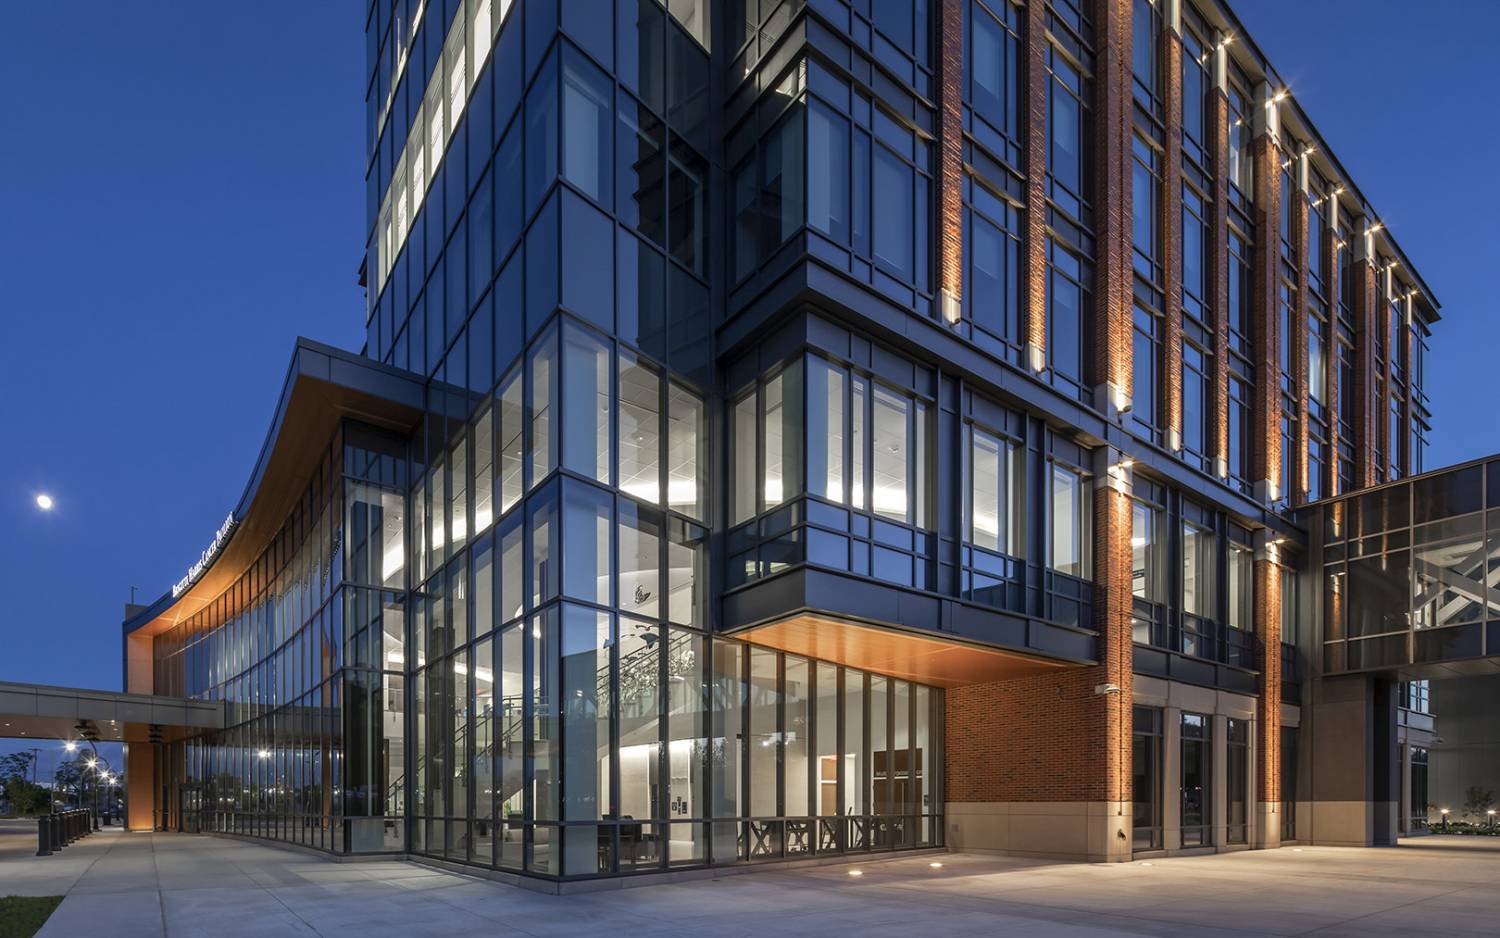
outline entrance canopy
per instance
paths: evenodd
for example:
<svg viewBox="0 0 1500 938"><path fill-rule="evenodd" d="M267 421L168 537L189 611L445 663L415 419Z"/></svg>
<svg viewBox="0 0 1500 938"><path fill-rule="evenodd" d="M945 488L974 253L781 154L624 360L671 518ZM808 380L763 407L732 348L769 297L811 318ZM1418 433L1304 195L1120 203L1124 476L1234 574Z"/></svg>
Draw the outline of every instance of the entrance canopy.
<svg viewBox="0 0 1500 938"><path fill-rule="evenodd" d="M0 682L0 737L10 738L142 742L168 742L225 727L224 703L141 694Z"/></svg>

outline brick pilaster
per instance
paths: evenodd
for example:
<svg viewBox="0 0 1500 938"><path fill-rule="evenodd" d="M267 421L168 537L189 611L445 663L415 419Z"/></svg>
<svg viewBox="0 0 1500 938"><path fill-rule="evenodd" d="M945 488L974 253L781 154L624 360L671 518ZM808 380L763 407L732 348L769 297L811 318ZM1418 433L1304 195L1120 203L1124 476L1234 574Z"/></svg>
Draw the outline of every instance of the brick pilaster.
<svg viewBox="0 0 1500 938"><path fill-rule="evenodd" d="M1228 454L1228 313L1229 299L1228 266L1228 217L1229 116L1228 101L1222 89L1214 89L1211 100L1211 141L1210 171L1213 177L1213 198L1211 228L1210 296L1216 315L1213 350L1211 411L1212 421L1210 450L1215 459L1215 475L1227 472Z"/></svg>
<svg viewBox="0 0 1500 938"><path fill-rule="evenodd" d="M938 211L938 286L957 299L963 296L963 256L962 233L963 203L963 99L964 45L963 32L964 10L963 0L938 0L937 29L939 50L937 131L938 135L937 199Z"/></svg>
<svg viewBox="0 0 1500 938"><path fill-rule="evenodd" d="M1327 495L1341 494L1338 466L1342 434L1340 430L1341 394L1338 378L1339 344L1339 296L1338 198L1329 194L1325 210L1325 223L1328 227L1324 241L1325 296L1327 300L1329 326L1327 351L1325 357L1327 365L1329 457Z"/></svg>
<svg viewBox="0 0 1500 938"><path fill-rule="evenodd" d="M1293 265L1295 269L1295 285L1292 328L1293 347L1292 362L1297 421L1294 433L1294 447L1291 469L1293 477L1286 494L1292 504L1301 504L1305 499L1308 486L1308 446L1309 436L1308 419L1309 363L1307 353L1308 264L1309 259L1308 220L1310 207L1306 193L1297 182L1297 173L1294 177L1294 191L1282 195L1292 200Z"/></svg>
<svg viewBox="0 0 1500 938"><path fill-rule="evenodd" d="M1181 281L1182 235L1181 192L1182 85L1181 76L1182 40L1169 23L1164 23L1160 35L1160 64L1163 93L1165 124L1161 200L1161 225L1164 297L1164 409L1162 425L1166 431L1168 445L1175 450L1181 448L1182 432L1182 285Z"/></svg>
<svg viewBox="0 0 1500 938"><path fill-rule="evenodd" d="M1259 552L1253 568L1254 620L1258 677L1256 734L1256 802L1273 805L1281 800L1280 788L1281 766L1280 757L1281 663L1281 604L1279 566L1268 555L1274 555L1276 547L1264 547ZM1260 845L1275 845L1281 831L1260 829L1256 834ZM1268 812L1261 811L1262 824L1269 824Z"/></svg>
<svg viewBox="0 0 1500 938"><path fill-rule="evenodd" d="M1022 246L1024 275L1023 340L1029 357L1028 366L1039 371L1045 361L1046 335L1046 257L1047 235L1045 174L1047 163L1046 117L1047 67L1047 42L1045 20L1045 4L1031 3L1025 9L1025 57L1023 65L1025 103L1023 115L1026 174L1026 191L1025 238Z"/></svg>
<svg viewBox="0 0 1500 938"><path fill-rule="evenodd" d="M1252 287L1250 316L1254 335L1252 343L1256 379L1252 394L1250 455L1252 480L1256 483L1273 482L1278 489L1285 483L1280 478L1280 373L1279 352L1280 332L1277 321L1281 182L1279 148L1269 135L1262 133L1254 138L1251 149L1254 169L1255 233L1251 266ZM1256 495L1269 496L1267 492L1258 491Z"/></svg>
<svg viewBox="0 0 1500 938"><path fill-rule="evenodd" d="M1131 119L1130 115L1131 61L1131 0L1100 0L1096 27L1095 86L1101 92L1095 96L1094 119L1096 256L1095 261L1093 381L1132 396L1131 207ZM1096 402L1107 412L1109 402Z"/></svg>
<svg viewBox="0 0 1500 938"><path fill-rule="evenodd" d="M1355 483L1358 488L1375 484L1377 473L1375 462L1376 435L1383 413L1380 409L1385 403L1376 394L1376 367L1375 344L1379 319L1376 313L1376 270L1369 257L1355 259L1351 266L1351 275L1354 279L1353 300L1355 328L1354 363ZM1365 238L1364 233L1357 233L1352 237Z"/></svg>
<svg viewBox="0 0 1500 938"><path fill-rule="evenodd" d="M1100 480L1095 484L1094 529L1094 624L1098 632L1099 682L1119 686L1119 693L1102 696L1102 730L1110 753L1105 760L1105 801L1131 802L1133 665L1132 622L1131 501L1128 494Z"/></svg>
<svg viewBox="0 0 1500 938"><path fill-rule="evenodd" d="M1410 475L1416 472L1416 455L1412 451L1412 300L1402 298L1401 303L1401 312L1403 312L1403 329L1401 329L1401 360L1406 363L1406 399L1401 406L1401 421L1397 428L1401 431L1400 451L1401 455L1401 471Z"/></svg>

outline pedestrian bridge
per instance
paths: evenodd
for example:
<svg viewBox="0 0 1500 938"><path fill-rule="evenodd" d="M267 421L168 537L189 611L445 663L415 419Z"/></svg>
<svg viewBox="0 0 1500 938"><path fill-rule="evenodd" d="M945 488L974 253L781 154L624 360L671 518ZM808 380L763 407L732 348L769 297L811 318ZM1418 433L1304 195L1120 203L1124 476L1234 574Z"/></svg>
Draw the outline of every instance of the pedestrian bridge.
<svg viewBox="0 0 1500 938"><path fill-rule="evenodd" d="M224 703L153 695L6 682L0 682L0 738L45 739L133 742L168 742L225 727Z"/></svg>

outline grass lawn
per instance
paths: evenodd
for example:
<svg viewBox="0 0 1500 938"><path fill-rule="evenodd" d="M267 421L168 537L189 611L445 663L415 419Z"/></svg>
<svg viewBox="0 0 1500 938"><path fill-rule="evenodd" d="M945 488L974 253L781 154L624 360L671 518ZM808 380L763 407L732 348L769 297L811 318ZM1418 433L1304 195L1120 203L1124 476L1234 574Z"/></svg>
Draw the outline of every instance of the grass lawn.
<svg viewBox="0 0 1500 938"><path fill-rule="evenodd" d="M31 938L42 926L62 900L62 896L35 897L5 896L0 898L0 938Z"/></svg>

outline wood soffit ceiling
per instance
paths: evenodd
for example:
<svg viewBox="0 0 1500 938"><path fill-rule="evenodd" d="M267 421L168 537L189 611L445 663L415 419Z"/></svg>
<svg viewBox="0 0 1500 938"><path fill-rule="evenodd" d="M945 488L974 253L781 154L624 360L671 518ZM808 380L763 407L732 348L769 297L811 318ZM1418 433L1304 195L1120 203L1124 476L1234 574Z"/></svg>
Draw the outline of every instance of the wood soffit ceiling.
<svg viewBox="0 0 1500 938"><path fill-rule="evenodd" d="M415 427L422 415L411 407L360 390L299 373L294 382L250 506L245 510L227 544L199 580L148 622L128 634L143 637L161 633L201 609L237 581L273 539L305 488L341 420L351 418L379 427L407 431Z"/></svg>
<svg viewBox="0 0 1500 938"><path fill-rule="evenodd" d="M754 644L829 661L864 670L939 687L951 687L1000 681L1038 674L1075 665L1025 654L852 622L826 616L802 614L738 632L734 636Z"/></svg>

